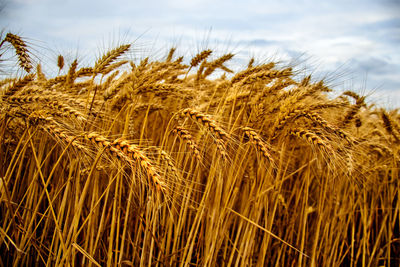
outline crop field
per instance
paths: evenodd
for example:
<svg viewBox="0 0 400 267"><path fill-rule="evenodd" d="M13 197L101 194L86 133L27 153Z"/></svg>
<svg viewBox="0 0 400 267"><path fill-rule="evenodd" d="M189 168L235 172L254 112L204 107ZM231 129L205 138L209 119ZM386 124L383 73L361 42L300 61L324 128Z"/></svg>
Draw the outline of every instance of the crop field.
<svg viewBox="0 0 400 267"><path fill-rule="evenodd" d="M400 115L398 111L381 108L366 101L366 96L344 87L340 93L333 94L328 82L319 80L293 66L275 62L256 62L253 58L238 72L228 68L234 54L217 55L213 50L196 51L191 59L178 54L174 47L161 59L129 60L126 56L135 44L122 44L106 52L90 65L85 66L77 60L67 63L62 54L52 64L58 68L54 76L45 75L24 38L7 32L0 40L0 54L12 51L19 66L18 74L0 79L0 266L397 266L400 262L400 201L399 197L400 135Z"/></svg>

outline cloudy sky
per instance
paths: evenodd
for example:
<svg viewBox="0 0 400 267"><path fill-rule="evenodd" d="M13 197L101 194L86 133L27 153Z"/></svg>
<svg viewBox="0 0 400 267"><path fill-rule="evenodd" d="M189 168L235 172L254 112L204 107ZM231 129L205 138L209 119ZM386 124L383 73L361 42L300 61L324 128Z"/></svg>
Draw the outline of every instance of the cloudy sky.
<svg viewBox="0 0 400 267"><path fill-rule="evenodd" d="M212 48L222 52L232 52L237 53L235 66L244 65L247 60L253 56L260 61L272 59L298 63L300 68L319 77L327 76L339 91L351 89L369 95L371 100L387 107L400 107L400 0L338 0L334 1L298 0L265 1L257 0L238 1L234 0L165 0L98 1L58 0L0 0L0 26L6 32L11 31L27 38L35 51L51 62L59 53L75 55L89 62L101 52L118 42L134 42L134 52L136 58L148 53L161 57L172 46L177 46L180 53L189 57L206 48Z"/></svg>

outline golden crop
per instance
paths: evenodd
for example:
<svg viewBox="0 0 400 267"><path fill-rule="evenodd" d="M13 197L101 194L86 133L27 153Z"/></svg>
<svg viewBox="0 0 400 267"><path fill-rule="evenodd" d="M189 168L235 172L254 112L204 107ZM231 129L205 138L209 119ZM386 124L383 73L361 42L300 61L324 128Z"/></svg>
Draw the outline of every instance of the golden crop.
<svg viewBox="0 0 400 267"><path fill-rule="evenodd" d="M246 69L232 74L227 65L233 54L215 57L211 50L202 51L185 64L184 57L176 57L174 48L163 60L153 61L146 58L136 63L122 58L131 45L122 45L106 53L90 67L81 67L76 59L64 74L64 57L58 56L59 76L47 78L39 65L33 66L27 46L21 37L8 33L0 46L14 48L20 65L28 74L0 81L0 253L0 265L5 266L121 266L340 266L395 266L400 260L399 192L400 134L400 116L396 110L385 110L366 104L365 97L349 90L334 99L326 94L332 90L322 81L314 81L311 75L299 80L300 74L290 66L278 67L273 61L257 65L251 60ZM216 70L224 73L220 78L213 78Z"/></svg>

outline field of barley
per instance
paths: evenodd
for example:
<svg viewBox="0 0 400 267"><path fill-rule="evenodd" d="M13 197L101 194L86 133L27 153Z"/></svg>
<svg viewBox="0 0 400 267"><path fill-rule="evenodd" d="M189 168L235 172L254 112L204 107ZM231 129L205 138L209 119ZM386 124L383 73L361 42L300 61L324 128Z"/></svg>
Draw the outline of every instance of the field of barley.
<svg viewBox="0 0 400 267"><path fill-rule="evenodd" d="M400 262L400 201L399 197L400 133L400 115L398 111L381 108L367 102L365 96L346 88L335 94L327 83L284 63L250 61L242 70L233 72L228 66L234 54L219 55L210 50L201 51L191 58L179 55L173 47L164 57L157 60L146 58L136 61L125 57L135 44L124 44L107 51L88 67L76 60L67 64L62 54L55 62L45 62L58 67L56 75L48 77L22 37L8 33L1 38L0 53L13 51L19 72L0 80L0 266L397 266Z"/></svg>

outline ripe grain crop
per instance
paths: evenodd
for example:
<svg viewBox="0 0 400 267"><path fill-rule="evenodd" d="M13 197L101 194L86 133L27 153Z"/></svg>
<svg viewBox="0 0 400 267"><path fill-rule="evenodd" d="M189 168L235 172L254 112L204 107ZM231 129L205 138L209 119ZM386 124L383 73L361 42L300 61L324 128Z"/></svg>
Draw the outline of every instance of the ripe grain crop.
<svg viewBox="0 0 400 267"><path fill-rule="evenodd" d="M345 93L336 97L328 94L332 89L326 81L318 81L295 66L284 66L276 62L264 62L257 65L253 59L243 69L233 73L229 68L233 54L216 55L212 50L205 50L190 58L182 57L174 46L161 59L133 61L126 56L136 44L121 45L101 55L90 67L77 59L67 64L61 54L55 61L40 65L31 60L29 47L22 37L9 33L1 41L0 50L11 48L15 50L19 76L10 75L0 82L0 266L13 266L252 266L398 266L400 262L400 203L399 199L400 123L398 111L374 106L363 96L346 88L341 88ZM51 76L42 67L51 63L58 74Z"/></svg>

